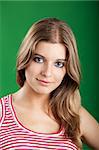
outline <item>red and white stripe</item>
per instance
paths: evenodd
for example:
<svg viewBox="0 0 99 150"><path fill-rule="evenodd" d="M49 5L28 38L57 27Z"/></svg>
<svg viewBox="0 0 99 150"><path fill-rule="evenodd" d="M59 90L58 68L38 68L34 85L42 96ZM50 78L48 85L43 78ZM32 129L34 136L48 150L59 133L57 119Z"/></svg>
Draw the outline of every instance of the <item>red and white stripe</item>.
<svg viewBox="0 0 99 150"><path fill-rule="evenodd" d="M53 150L51 149L58 150L77 150L77 148L75 144L68 138L64 138L64 130L62 129L56 133L50 134L46 134L34 132L24 127L19 121L16 116L14 109L12 105L12 97L13 96L9 95L1 99L2 109L2 116L0 122L0 150L44 150L48 149Z"/></svg>

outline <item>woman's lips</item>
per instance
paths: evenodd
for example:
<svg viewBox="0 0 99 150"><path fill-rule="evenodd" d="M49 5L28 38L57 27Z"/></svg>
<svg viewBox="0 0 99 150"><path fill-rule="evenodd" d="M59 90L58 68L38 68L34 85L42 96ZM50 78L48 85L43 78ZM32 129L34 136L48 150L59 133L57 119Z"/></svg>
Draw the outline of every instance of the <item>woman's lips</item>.
<svg viewBox="0 0 99 150"><path fill-rule="evenodd" d="M37 79L41 85L49 85L51 83L49 81Z"/></svg>

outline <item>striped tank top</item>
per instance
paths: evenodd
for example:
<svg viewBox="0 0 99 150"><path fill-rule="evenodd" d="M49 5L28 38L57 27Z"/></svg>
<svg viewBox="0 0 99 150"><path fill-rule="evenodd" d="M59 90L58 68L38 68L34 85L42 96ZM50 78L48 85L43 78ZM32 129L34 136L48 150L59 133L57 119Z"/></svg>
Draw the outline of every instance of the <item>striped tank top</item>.
<svg viewBox="0 0 99 150"><path fill-rule="evenodd" d="M0 120L0 150L49 150L47 149L54 150L77 150L77 148L75 144L70 140L72 139L66 138L64 136L64 130L62 129L56 133L38 133L30 130L24 127L20 122L17 117L15 113L14 108L12 104L12 98L11 94L0 99L2 107L2 116Z"/></svg>

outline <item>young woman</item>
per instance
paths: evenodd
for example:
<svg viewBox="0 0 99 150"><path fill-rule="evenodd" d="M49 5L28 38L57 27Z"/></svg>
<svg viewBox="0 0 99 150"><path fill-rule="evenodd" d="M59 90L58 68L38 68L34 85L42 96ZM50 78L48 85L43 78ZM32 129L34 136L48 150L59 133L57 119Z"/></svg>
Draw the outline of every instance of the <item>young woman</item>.
<svg viewBox="0 0 99 150"><path fill-rule="evenodd" d="M32 150L40 149L73 150L82 149L81 140L85 142L94 149L99 150L99 126L95 119L81 106L79 89L80 79L80 70L79 61L75 38L69 26L63 21L59 20L55 18L47 18L37 22L31 27L23 41L20 48L17 60L17 82L20 86L20 88L17 92L1 98L0 103L1 116L0 127L0 149L5 150L11 149L27 150L25 149Z"/></svg>

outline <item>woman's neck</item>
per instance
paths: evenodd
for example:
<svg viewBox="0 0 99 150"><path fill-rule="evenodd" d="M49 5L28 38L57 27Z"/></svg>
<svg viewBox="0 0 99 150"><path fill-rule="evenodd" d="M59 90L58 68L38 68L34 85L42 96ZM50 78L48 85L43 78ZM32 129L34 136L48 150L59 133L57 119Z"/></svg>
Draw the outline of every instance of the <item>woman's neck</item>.
<svg viewBox="0 0 99 150"><path fill-rule="evenodd" d="M21 89L14 94L13 95L15 103L17 103L24 106L25 107L27 107L31 109L36 109L36 110L40 109L46 111L48 110L49 99L49 95L45 94L47 95L43 94L36 93L35 91L29 89L25 86L24 85Z"/></svg>

